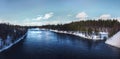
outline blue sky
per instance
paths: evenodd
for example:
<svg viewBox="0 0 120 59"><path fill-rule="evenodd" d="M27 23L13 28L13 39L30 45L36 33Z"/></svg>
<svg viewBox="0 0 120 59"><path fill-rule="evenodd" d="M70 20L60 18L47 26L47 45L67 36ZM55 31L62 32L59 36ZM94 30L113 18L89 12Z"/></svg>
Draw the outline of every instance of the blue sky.
<svg viewBox="0 0 120 59"><path fill-rule="evenodd" d="M89 19L96 19L101 18L105 19L112 18L120 18L120 0L0 0L0 22L8 22L12 24L27 25L38 25L53 24L64 23L68 23L73 21L77 21Z"/></svg>

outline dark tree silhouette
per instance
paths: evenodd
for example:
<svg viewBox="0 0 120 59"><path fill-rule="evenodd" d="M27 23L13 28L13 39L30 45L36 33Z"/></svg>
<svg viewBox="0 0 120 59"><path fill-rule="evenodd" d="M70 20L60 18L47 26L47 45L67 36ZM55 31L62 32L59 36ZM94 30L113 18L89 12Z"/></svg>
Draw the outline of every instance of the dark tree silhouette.
<svg viewBox="0 0 120 59"><path fill-rule="evenodd" d="M106 20L98 19L100 20L93 20L81 21L73 22L66 24L50 25L46 25L39 27L42 28L53 29L67 31L78 31L89 32L93 31L97 34L100 30L101 31L109 32L109 36L111 36L116 33L116 32L120 30L120 22L119 22L116 20L115 19L113 20L110 19Z"/></svg>

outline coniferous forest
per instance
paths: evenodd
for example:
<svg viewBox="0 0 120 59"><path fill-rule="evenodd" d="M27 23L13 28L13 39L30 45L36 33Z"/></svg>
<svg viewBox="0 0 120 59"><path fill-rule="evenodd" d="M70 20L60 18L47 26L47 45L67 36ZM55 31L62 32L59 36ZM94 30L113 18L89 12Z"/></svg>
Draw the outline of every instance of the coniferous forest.
<svg viewBox="0 0 120 59"><path fill-rule="evenodd" d="M19 39L17 38L23 37L21 36L25 35L26 31L27 33L27 28L23 27L24 26L14 25L3 23L1 23L0 26L0 48L4 48L4 46L6 46L10 45L10 44L15 42L15 41Z"/></svg>
<svg viewBox="0 0 120 59"><path fill-rule="evenodd" d="M108 32L109 34L109 36L111 36L118 32L120 29L120 22L116 20L88 20L86 21L78 21L65 24L51 25L45 25L41 27L44 28L57 30L68 31L81 31L85 32L92 33L93 30L95 33L100 32L104 31L102 32Z"/></svg>

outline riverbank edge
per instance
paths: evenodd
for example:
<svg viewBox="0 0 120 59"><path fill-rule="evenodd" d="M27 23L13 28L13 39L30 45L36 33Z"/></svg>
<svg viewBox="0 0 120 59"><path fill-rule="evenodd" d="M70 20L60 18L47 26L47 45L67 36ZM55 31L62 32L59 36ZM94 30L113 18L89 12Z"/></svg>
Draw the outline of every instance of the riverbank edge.
<svg viewBox="0 0 120 59"><path fill-rule="evenodd" d="M24 37L28 34L26 33L21 37L17 39L19 40L17 40L13 43L10 44L10 45L3 47L5 48L0 49L0 52L2 52L10 48L14 45L18 43L23 39L24 39Z"/></svg>
<svg viewBox="0 0 120 59"><path fill-rule="evenodd" d="M83 38L93 40L99 40L101 39L96 39L85 37L78 35L80 34L74 33L70 33L65 31L61 32L63 31L58 31L50 30L50 31L58 33L68 34L77 36Z"/></svg>
<svg viewBox="0 0 120 59"><path fill-rule="evenodd" d="M104 42L109 45L120 49L120 43L119 45L120 41L119 42L120 38L119 40L120 31L119 31L110 38L106 41Z"/></svg>
<svg viewBox="0 0 120 59"><path fill-rule="evenodd" d="M90 40L101 41L103 39L97 38L89 37L81 36L84 34L78 33L77 33L73 32L75 33L64 31L52 30L48 30L56 33L60 33L73 35L83 38ZM44 28L44 30L45 30L45 29Z"/></svg>

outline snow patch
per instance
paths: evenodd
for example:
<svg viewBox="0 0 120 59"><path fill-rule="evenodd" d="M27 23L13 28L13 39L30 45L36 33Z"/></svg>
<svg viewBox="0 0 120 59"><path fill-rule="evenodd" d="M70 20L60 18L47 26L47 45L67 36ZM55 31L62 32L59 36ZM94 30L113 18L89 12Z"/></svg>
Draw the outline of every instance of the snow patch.
<svg viewBox="0 0 120 59"><path fill-rule="evenodd" d="M24 38L27 34L27 33L24 35L13 43L12 43L7 46L3 46L2 50L1 48L0 51L1 52L8 49L9 48L16 44ZM8 38L9 40L9 35Z"/></svg>
<svg viewBox="0 0 120 59"><path fill-rule="evenodd" d="M62 31L54 30L50 29L50 31L60 33L69 34L77 36L88 39L95 40L103 40L104 38L99 36L104 35L108 35L108 33L106 32L102 32L98 33L101 35L97 35L91 34L93 35L87 35L84 33L77 31ZM108 38L108 37L107 36L107 38Z"/></svg>
<svg viewBox="0 0 120 59"><path fill-rule="evenodd" d="M110 45L113 46L120 48L120 31L117 33L112 37L108 39L105 43Z"/></svg>

